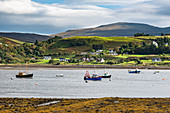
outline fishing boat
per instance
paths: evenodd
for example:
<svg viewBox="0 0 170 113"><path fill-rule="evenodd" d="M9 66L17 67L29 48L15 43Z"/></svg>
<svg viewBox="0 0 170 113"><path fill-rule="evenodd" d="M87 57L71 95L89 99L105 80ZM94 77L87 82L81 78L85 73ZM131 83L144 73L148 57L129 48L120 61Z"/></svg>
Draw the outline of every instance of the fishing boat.
<svg viewBox="0 0 170 113"><path fill-rule="evenodd" d="M107 72L106 71L102 77L103 78L111 78L111 74L110 74Z"/></svg>
<svg viewBox="0 0 170 113"><path fill-rule="evenodd" d="M24 72L20 72L20 69L19 72L16 76L16 78L28 78L33 77L33 76L32 72L31 74L28 74L27 67L27 62L26 65L26 71Z"/></svg>
<svg viewBox="0 0 170 113"><path fill-rule="evenodd" d="M102 77L97 74L93 74L90 78L89 72L87 70L86 73L84 77L84 80L90 80L97 81L102 79Z"/></svg>
<svg viewBox="0 0 170 113"><path fill-rule="evenodd" d="M62 74L57 74L56 77L64 77L64 75Z"/></svg>
<svg viewBox="0 0 170 113"><path fill-rule="evenodd" d="M128 70L129 73L138 73L139 75L140 71L137 69L135 70Z"/></svg>
<svg viewBox="0 0 170 113"><path fill-rule="evenodd" d="M28 74L25 72L19 72L18 76L17 74L16 77L17 78L26 78L33 77L33 74Z"/></svg>

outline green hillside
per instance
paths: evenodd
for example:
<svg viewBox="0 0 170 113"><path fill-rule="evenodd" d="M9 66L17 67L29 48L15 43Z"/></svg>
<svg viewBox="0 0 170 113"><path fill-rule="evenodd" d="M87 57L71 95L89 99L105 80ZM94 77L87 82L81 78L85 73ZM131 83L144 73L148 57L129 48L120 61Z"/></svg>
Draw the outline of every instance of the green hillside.
<svg viewBox="0 0 170 113"><path fill-rule="evenodd" d="M23 44L24 42L17 40L5 37L0 37L0 43L5 44L15 45L19 44Z"/></svg>
<svg viewBox="0 0 170 113"><path fill-rule="evenodd" d="M46 41L40 41L42 42L35 41L33 45L33 43L26 43L8 38L2 37L0 39L0 43L2 43L0 46L0 63L4 64L8 64L25 63L26 61L30 63L43 64L57 64L57 65L61 64L65 65L66 64L82 64L82 65L86 64L90 65L99 64L104 64L96 61L99 58L105 58L105 64L124 65L170 65L169 58L170 50L170 37L151 36L131 37L110 37L88 36L77 36L68 38L64 38L56 36L56 37L51 38ZM156 57L164 60L160 63L153 63L151 59ZM65 58L70 59L69 62L59 62L59 58ZM82 58L92 58L93 60L89 62L83 61L82 62ZM44 60L43 57L46 56L51 56L53 60ZM118 55L111 55L110 50L114 51ZM158 44L157 45L153 44L153 41ZM102 50L102 52L97 52L97 50ZM81 54L84 52L86 54Z"/></svg>
<svg viewBox="0 0 170 113"><path fill-rule="evenodd" d="M103 47L109 48L122 46L120 45L124 44L128 44L129 42L139 44L137 43L141 43L143 41L148 42L143 36L143 39L139 38L131 37L106 37L90 36L74 36L76 37L65 38L58 41L54 43L50 46L50 49L61 48L65 48L77 46L83 46L90 47L94 44L98 44L98 45L102 44L105 46Z"/></svg>

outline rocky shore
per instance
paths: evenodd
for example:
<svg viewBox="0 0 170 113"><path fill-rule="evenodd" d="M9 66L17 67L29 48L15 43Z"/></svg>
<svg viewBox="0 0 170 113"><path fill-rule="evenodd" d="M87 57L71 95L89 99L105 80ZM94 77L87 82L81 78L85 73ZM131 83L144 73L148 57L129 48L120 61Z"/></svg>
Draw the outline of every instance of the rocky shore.
<svg viewBox="0 0 170 113"><path fill-rule="evenodd" d="M38 112L45 113L63 113L67 112L78 113L85 113L89 112L100 113L109 113L113 112L114 113L118 112L129 113L137 113L141 112L148 113L169 113L170 111L170 98L120 98L106 97L108 98L88 99L65 99L45 98L0 98L0 112L3 113L40 113Z"/></svg>

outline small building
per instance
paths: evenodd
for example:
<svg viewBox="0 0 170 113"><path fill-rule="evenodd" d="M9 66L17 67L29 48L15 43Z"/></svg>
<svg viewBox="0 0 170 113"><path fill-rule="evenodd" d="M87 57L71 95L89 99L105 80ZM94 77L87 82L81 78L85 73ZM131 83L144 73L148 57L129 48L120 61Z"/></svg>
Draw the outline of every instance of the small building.
<svg viewBox="0 0 170 113"><path fill-rule="evenodd" d="M113 50L109 50L110 53L113 53L115 51Z"/></svg>
<svg viewBox="0 0 170 113"><path fill-rule="evenodd" d="M102 58L98 58L97 57L96 62L99 62L104 63L106 61Z"/></svg>
<svg viewBox="0 0 170 113"><path fill-rule="evenodd" d="M96 55L100 55L100 53L95 53Z"/></svg>
<svg viewBox="0 0 170 113"><path fill-rule="evenodd" d="M82 58L82 61L85 61L90 62L90 59L88 58Z"/></svg>
<svg viewBox="0 0 170 113"><path fill-rule="evenodd" d="M90 61L94 61L95 59L94 58L90 58Z"/></svg>
<svg viewBox="0 0 170 113"><path fill-rule="evenodd" d="M103 52L103 50L96 50L96 52Z"/></svg>
<svg viewBox="0 0 170 113"><path fill-rule="evenodd" d="M97 53L93 52L90 52L91 55L95 55Z"/></svg>
<svg viewBox="0 0 170 113"><path fill-rule="evenodd" d="M51 60L51 56L44 56L44 59L47 60Z"/></svg>
<svg viewBox="0 0 170 113"><path fill-rule="evenodd" d="M158 47L158 43L155 41L153 41L153 46L154 44L157 48Z"/></svg>
<svg viewBox="0 0 170 113"><path fill-rule="evenodd" d="M160 62L163 61L159 58L152 58L152 61L155 62Z"/></svg>
<svg viewBox="0 0 170 113"><path fill-rule="evenodd" d="M89 53L86 52L81 52L81 55L85 55Z"/></svg>
<svg viewBox="0 0 170 113"><path fill-rule="evenodd" d="M69 59L61 58L59 58L60 63L61 62L65 62L70 60Z"/></svg>
<svg viewBox="0 0 170 113"><path fill-rule="evenodd" d="M112 55L119 55L115 52L117 51L111 50L109 50L111 56Z"/></svg>

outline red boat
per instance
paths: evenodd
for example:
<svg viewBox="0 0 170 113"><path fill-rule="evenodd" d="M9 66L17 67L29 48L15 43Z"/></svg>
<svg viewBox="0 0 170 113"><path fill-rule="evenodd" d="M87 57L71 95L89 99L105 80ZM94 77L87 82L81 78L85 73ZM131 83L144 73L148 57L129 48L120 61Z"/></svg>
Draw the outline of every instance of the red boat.
<svg viewBox="0 0 170 113"><path fill-rule="evenodd" d="M93 74L91 78L90 75L88 71L86 71L86 73L84 77L84 80L90 80L97 81L102 79L102 77L97 75L98 74Z"/></svg>

